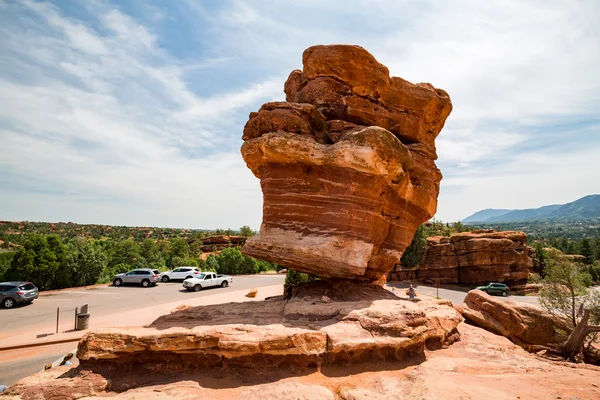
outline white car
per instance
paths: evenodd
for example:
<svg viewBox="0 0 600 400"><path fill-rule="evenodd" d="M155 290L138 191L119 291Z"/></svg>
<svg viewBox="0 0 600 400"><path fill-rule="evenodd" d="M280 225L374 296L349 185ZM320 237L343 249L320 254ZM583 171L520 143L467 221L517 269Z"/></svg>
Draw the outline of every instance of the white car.
<svg viewBox="0 0 600 400"><path fill-rule="evenodd" d="M195 276L195 277L184 280L183 285L184 288L191 291L199 291L205 288L219 286L223 287L227 287L233 282L233 277L226 275L218 275L212 272L201 272L200 274Z"/></svg>
<svg viewBox="0 0 600 400"><path fill-rule="evenodd" d="M173 269L175 270L165 272L160 275L160 280L163 282L167 282L170 280L184 280L198 275L201 273L197 268L189 266L183 266Z"/></svg>

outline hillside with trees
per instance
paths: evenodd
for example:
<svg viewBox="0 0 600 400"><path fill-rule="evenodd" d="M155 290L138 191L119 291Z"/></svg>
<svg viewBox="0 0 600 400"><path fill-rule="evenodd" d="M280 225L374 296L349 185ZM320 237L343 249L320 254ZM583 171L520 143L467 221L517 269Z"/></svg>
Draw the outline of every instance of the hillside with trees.
<svg viewBox="0 0 600 400"><path fill-rule="evenodd" d="M69 223L1 222L0 227L2 246L0 253L0 281L13 280L31 281L42 290L46 290L111 282L114 275L138 268L151 268L163 271L182 266L194 266L204 270L230 274L252 274L280 268L273 264L246 256L241 251L241 247L230 244L221 247L220 251L203 255L202 239L222 235L250 236L255 233L246 225L235 231L230 229L213 231L169 228L117 227L101 225L82 225Z"/></svg>

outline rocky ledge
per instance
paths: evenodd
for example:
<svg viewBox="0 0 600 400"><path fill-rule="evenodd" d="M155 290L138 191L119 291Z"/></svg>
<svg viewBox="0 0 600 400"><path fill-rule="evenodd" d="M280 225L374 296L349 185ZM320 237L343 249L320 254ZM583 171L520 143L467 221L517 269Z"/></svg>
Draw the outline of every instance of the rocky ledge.
<svg viewBox="0 0 600 400"><path fill-rule="evenodd" d="M413 302L400 299L380 287L344 281L332 284L318 281L296 288L293 299L286 301L280 297L259 302L239 303L188 308L161 317L147 327L98 329L87 334L79 344L78 357L83 367L107 363L117 369L124 366L155 370L179 370L229 366L233 365L252 368L285 366L308 367L369 361L400 360L423 354L425 347L438 348L457 339L455 328L462 319L448 301L429 301Z"/></svg>
<svg viewBox="0 0 600 400"><path fill-rule="evenodd" d="M449 94L426 83L413 84L397 77L390 77L388 69L361 47L347 45L311 46L303 54L303 70L293 70L285 84L286 102L265 103L257 112L251 113L243 134L242 156L254 175L260 179L263 193L263 219L259 235L251 237L243 247L246 254L320 277L382 282L390 268L399 261L403 252L410 243L418 225L432 217L436 213L441 174L433 161L437 158L434 142L452 108Z"/></svg>

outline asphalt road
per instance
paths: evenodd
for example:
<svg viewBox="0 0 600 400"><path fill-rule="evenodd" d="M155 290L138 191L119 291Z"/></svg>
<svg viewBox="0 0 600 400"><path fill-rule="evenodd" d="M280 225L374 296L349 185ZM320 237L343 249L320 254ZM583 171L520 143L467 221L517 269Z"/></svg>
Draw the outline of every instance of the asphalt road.
<svg viewBox="0 0 600 400"><path fill-rule="evenodd" d="M42 295L30 305L16 307L12 309L0 309L0 338L14 336L24 332L54 332L56 325L56 309L60 306L61 331L73 329L74 309L86 302L89 306L89 312L96 317L110 315L114 313L133 310L194 297L202 297L226 292L283 284L285 275L252 275L250 276L234 276L233 284L226 288L212 288L197 292L190 292L184 289L181 282L159 283L156 287L144 288L134 286L112 287L97 286L85 289L71 289ZM42 369L44 365L62 357L76 347L76 343L59 344L25 349L4 351L0 352L0 384L10 385L20 379Z"/></svg>
<svg viewBox="0 0 600 400"><path fill-rule="evenodd" d="M445 299L452 301L453 304L457 305L462 304L469 289L465 288L450 286L445 286L439 288L439 297ZM539 306L539 304L537 296L521 296L513 295L508 297L495 296L495 298L506 301L507 300L517 302L526 303ZM422 294L436 297L437 293L436 287L425 285L414 285L418 294ZM404 295L405 290L409 287L409 284L401 282L389 282L388 286L397 288L397 292L401 295Z"/></svg>
<svg viewBox="0 0 600 400"><path fill-rule="evenodd" d="M195 297L207 296L214 294L279 284L283 284L285 275L249 275L234 277L233 284L226 288L211 288L198 292L190 292L184 289L181 282L160 283L153 287L129 286L116 287L112 286L96 286L85 289L76 289L60 291L42 295L30 304L9 309L0 308L0 345L2 338L17 335L23 332L33 332L42 334L55 332L58 307L60 311L60 331L66 331L73 328L75 308L87 303L92 319L112 314Z"/></svg>

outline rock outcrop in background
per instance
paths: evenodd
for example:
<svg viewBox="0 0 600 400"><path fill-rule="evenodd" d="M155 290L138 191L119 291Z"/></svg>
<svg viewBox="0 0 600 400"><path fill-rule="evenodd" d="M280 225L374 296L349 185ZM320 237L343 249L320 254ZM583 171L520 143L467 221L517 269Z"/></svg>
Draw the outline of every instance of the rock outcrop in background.
<svg viewBox="0 0 600 400"><path fill-rule="evenodd" d="M342 278L366 281L382 281L410 243L418 225L432 217L436 211L441 175L434 162L437 157L434 142L453 106L446 92L426 83L413 84L397 77L390 77L388 69L361 47L347 45L312 46L303 53L303 70L293 70L285 84L286 102L265 103L258 112L251 113L243 134L242 154L247 165L260 180L264 198L262 227L259 235L251 237L244 247L245 254L324 278Z"/></svg>
<svg viewBox="0 0 600 400"><path fill-rule="evenodd" d="M493 281L514 284L526 282L532 265L531 255L534 250L525 244L527 237L525 233L512 231L496 232L489 230L454 234L450 237L433 236L427 239L428 245L423 264L414 269L407 269L400 265L396 266L389 274L389 280L403 280L414 279L423 280L439 278L441 283L454 283L477 284Z"/></svg>

